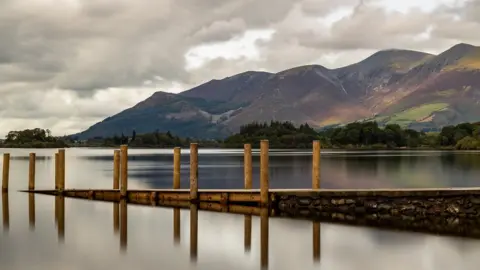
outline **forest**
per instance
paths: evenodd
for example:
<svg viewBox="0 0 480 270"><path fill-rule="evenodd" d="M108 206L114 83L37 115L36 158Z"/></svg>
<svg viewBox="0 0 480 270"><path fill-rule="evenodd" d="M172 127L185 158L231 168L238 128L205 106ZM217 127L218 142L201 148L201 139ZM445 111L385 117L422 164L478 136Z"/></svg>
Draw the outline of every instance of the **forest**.
<svg viewBox="0 0 480 270"><path fill-rule="evenodd" d="M343 126L321 130L316 130L307 124L296 127L290 122L271 121L270 123L261 123L255 122L242 126L238 132L222 140L197 140L193 138L181 138L169 132L156 131L152 133L138 134L134 132L129 137L123 134L107 138L97 137L82 142L73 137L52 137L50 131L37 128L20 131L10 131L0 147L33 147L37 148L70 146L79 147L116 147L127 142L130 147L155 148L168 148L177 146L186 147L192 142L198 142L202 147L217 148L243 148L244 143L251 143L253 147L258 148L261 140L265 139L269 140L270 148L285 149L295 149L310 148L313 140L320 140L323 148L342 149L441 149L480 150L480 123L464 123L453 126L444 126L440 132L425 132L402 128L398 125L392 124L381 127L375 122L355 122Z"/></svg>

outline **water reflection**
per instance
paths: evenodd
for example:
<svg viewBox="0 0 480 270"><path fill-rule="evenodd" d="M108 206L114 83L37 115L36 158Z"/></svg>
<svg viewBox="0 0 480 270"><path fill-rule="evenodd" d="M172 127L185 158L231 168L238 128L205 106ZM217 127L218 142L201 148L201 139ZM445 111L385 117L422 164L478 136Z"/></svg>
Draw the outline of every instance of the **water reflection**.
<svg viewBox="0 0 480 270"><path fill-rule="evenodd" d="M173 219L174 237L174 243L175 245L179 245L180 243L180 208L174 208L173 211Z"/></svg>
<svg viewBox="0 0 480 270"><path fill-rule="evenodd" d="M260 227L261 234L260 239L261 237L261 265L262 269L268 268L269 254L268 249L269 251L269 219L268 210L267 208L263 208L261 209L260 218Z"/></svg>
<svg viewBox="0 0 480 270"><path fill-rule="evenodd" d="M35 194L31 193L29 194L28 195L29 214L29 222L30 230L32 230L32 232L35 228Z"/></svg>
<svg viewBox="0 0 480 270"><path fill-rule="evenodd" d="M119 212L119 203L115 202L113 204L113 223L114 233L116 236L119 232L120 223Z"/></svg>
<svg viewBox="0 0 480 270"><path fill-rule="evenodd" d="M244 218L244 246L245 252L250 252L251 248L252 229L252 216L250 215L245 215Z"/></svg>
<svg viewBox="0 0 480 270"><path fill-rule="evenodd" d="M128 221L128 215L127 217L128 211L127 204L125 200L121 200L120 205L120 223L121 221L120 230L120 245L121 251L125 252L127 248L127 237L128 227L127 229Z"/></svg>
<svg viewBox="0 0 480 270"><path fill-rule="evenodd" d="M193 203L190 207L190 257L192 261L196 261L197 259L198 239L198 206L194 204Z"/></svg>
<svg viewBox="0 0 480 270"><path fill-rule="evenodd" d="M64 243L65 239L65 197L63 196L58 196L54 199L56 200L55 207L55 212L57 220L57 231L58 239L59 243Z"/></svg>
<svg viewBox="0 0 480 270"><path fill-rule="evenodd" d="M9 211L9 201L8 192L2 192L2 207L3 225L4 231L8 232L10 224Z"/></svg>

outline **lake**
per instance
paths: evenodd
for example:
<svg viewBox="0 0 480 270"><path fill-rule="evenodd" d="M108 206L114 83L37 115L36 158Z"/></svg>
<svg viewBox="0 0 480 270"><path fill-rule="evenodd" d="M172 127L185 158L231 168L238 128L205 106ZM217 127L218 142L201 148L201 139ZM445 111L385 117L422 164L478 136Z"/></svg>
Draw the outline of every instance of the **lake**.
<svg viewBox="0 0 480 270"><path fill-rule="evenodd" d="M11 152L10 189L8 196L2 195L2 217L0 236L0 270L23 269L129 269L261 269L263 265L269 269L322 269L326 270L423 269L428 270L477 269L480 262L480 240L384 230L327 223L315 224L311 221L280 218L251 217L240 215L190 210L117 204L68 198L61 201L52 196L24 194L16 191L27 188L28 176L28 152L37 153L36 174L36 189L50 189L54 187L54 149L0 149L0 153ZM404 151L334 151L322 150L321 167L321 188L390 188L469 187L480 186L480 152ZM66 188L112 188L113 149L66 149ZM199 188L243 188L243 150L199 149ZM170 188L172 184L173 150L129 149L129 189ZM270 151L270 188L311 188L311 153L307 151ZM181 187L188 188L189 160L188 149L182 149ZM253 188L259 188L259 152L253 152ZM127 231L119 232L118 223L127 222ZM251 224L251 238L245 228L246 224ZM320 235L318 244L314 241L316 233Z"/></svg>

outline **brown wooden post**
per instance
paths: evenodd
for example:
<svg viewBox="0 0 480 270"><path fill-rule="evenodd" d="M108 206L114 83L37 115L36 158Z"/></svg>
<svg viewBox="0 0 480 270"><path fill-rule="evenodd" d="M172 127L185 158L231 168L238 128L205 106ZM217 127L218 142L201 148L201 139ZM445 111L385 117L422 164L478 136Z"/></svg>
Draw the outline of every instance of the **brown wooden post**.
<svg viewBox="0 0 480 270"><path fill-rule="evenodd" d="M247 189L252 189L252 153L251 144L245 144L244 147L244 188Z"/></svg>
<svg viewBox="0 0 480 270"><path fill-rule="evenodd" d="M173 189L179 189L181 185L180 184L180 179L181 159L181 149L180 147L176 147L174 148L174 152L173 177Z"/></svg>
<svg viewBox="0 0 480 270"><path fill-rule="evenodd" d="M29 156L29 178L28 189L30 190L34 190L35 188L35 180L36 162L36 154L34 153L30 153Z"/></svg>
<svg viewBox="0 0 480 270"><path fill-rule="evenodd" d="M314 261L318 262L320 259L320 222L316 221L313 221L313 235L312 233L313 239L313 255Z"/></svg>
<svg viewBox="0 0 480 270"><path fill-rule="evenodd" d="M3 158L3 165L2 184L2 191L8 191L9 182L9 178L10 160L10 154L8 153L4 153Z"/></svg>
<svg viewBox="0 0 480 270"><path fill-rule="evenodd" d="M55 153L55 190L58 190L60 183L59 185L60 174L59 176L60 171L59 166L60 168L60 163L59 152Z"/></svg>
<svg viewBox="0 0 480 270"><path fill-rule="evenodd" d="M120 150L114 150L114 159L113 178L113 189L117 189L117 191L120 187Z"/></svg>
<svg viewBox="0 0 480 270"><path fill-rule="evenodd" d="M121 152L121 159L120 157L121 163L121 176L120 174L121 180L121 188L120 186L121 191L120 193L123 198L127 196L128 182L128 146L126 145L121 145L120 154Z"/></svg>
<svg viewBox="0 0 480 270"><path fill-rule="evenodd" d="M320 141L316 140L317 141L313 141L312 162L312 189L320 189L320 152L321 150Z"/></svg>
<svg viewBox="0 0 480 270"><path fill-rule="evenodd" d="M190 200L197 200L198 198L198 144L196 143L191 143L190 146Z"/></svg>
<svg viewBox="0 0 480 270"><path fill-rule="evenodd" d="M262 140L261 142L260 171L260 189L261 204L264 205L268 205L269 201L269 141L267 140Z"/></svg>
<svg viewBox="0 0 480 270"><path fill-rule="evenodd" d="M59 149L59 191L63 191L65 188L65 149Z"/></svg>

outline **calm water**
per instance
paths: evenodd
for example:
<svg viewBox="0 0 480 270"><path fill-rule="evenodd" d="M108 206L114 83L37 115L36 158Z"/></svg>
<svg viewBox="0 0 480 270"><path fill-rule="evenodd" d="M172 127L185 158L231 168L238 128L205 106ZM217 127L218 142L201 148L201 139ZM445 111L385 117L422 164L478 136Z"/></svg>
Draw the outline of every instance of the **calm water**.
<svg viewBox="0 0 480 270"><path fill-rule="evenodd" d="M385 231L375 229L322 223L317 231L311 221L252 217L251 238L245 238L245 216L239 215L179 209L176 215L174 209L129 205L125 207L102 202L68 199L61 202L50 196L32 196L15 191L27 188L28 166L28 153L33 150L11 150L10 195L2 197L2 218L0 236L0 269L103 269L260 269L262 264L268 264L268 269L358 269L362 270L383 269L477 269L480 262L480 240L445 237L413 233ZM333 152L323 151L321 162L322 188L453 187L480 186L480 153L418 152ZM112 150L93 149L67 149L66 188L112 188ZM199 188L241 188L243 184L243 155L238 151L200 149ZM135 150L129 149L129 188L170 188L172 183L172 150ZM271 188L310 188L311 153L292 151L270 152ZM53 188L53 150L34 150L37 154L37 188ZM188 150L183 150L182 167L182 187L188 187ZM258 187L258 156L254 156L254 186ZM320 232L320 248L316 250L314 234ZM127 233L119 231L118 224L127 221ZM120 215L114 215L114 209L120 209ZM58 222L54 212L57 204Z"/></svg>

